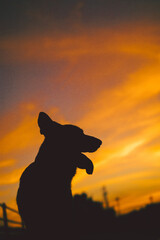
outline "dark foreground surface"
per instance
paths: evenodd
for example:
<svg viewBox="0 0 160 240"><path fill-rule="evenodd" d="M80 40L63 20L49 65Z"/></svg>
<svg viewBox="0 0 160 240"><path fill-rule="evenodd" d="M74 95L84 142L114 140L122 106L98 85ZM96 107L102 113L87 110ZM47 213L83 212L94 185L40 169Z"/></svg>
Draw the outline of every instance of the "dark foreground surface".
<svg viewBox="0 0 160 240"><path fill-rule="evenodd" d="M86 194L80 195L74 195L74 212L72 228L74 231L75 240L160 240L160 203L153 203L146 206L142 208L123 215L117 215L114 209L110 208L104 209L101 203L93 201L90 197L89 199ZM0 227L0 240L32 240L27 235L25 229L15 228L8 228ZM53 234L50 238L51 240L56 238L54 234L54 227L53 230ZM62 233L64 232L63 225L62 227ZM51 224L47 225L51 227ZM47 231L46 234L47 237Z"/></svg>
<svg viewBox="0 0 160 240"><path fill-rule="evenodd" d="M82 236L82 235L78 234L80 235L75 236L75 240L160 240L160 235L154 234L155 233L149 234L142 233L128 232L110 232L108 233L98 233L87 235L87 234ZM3 232L0 232L0 240L30 240L28 236L27 238L26 232L22 230L12 230L14 231L9 231L11 232L7 234ZM51 235L51 240L54 239L54 233L52 237Z"/></svg>
<svg viewBox="0 0 160 240"><path fill-rule="evenodd" d="M81 240L160 240L160 237L156 236L148 236L141 234L128 233L118 234L114 233L116 234L106 234L100 235L102 234L97 235L87 236L83 236L79 238L78 239ZM0 235L0 240L28 240L30 239L19 235L11 235L7 237L3 235ZM76 240L77 240L77 236L75 239ZM52 237L51 238L52 240ZM54 237L53 238L54 240Z"/></svg>
<svg viewBox="0 0 160 240"><path fill-rule="evenodd" d="M89 236L85 236L80 239L81 240L160 240L160 237L154 236L147 236L143 234L127 233L115 233L111 234L107 235L108 234L103 235L99 234L101 235Z"/></svg>

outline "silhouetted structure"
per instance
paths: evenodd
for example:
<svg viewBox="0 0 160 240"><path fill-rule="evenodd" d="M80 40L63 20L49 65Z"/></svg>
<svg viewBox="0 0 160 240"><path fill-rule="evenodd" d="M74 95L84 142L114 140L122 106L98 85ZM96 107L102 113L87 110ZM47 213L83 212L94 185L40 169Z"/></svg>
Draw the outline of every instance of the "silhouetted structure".
<svg viewBox="0 0 160 240"><path fill-rule="evenodd" d="M7 211L10 211L15 213L19 215L19 212L12 208L8 206L4 203L1 203L0 206L2 209L3 216L1 218L0 216L0 220L3 222L3 226L5 230L6 233L8 230L8 223L10 223L14 224L19 225L23 228L24 228L24 224L23 221L17 221L9 219L8 218Z"/></svg>
<svg viewBox="0 0 160 240"><path fill-rule="evenodd" d="M0 206L2 210L2 215L0 216L0 220L2 225L0 225L0 239L6 239L4 240L10 239L11 234L16 234L18 232L20 236L20 233L23 239L24 234L23 234L25 230L24 227L24 223L21 221L16 221L12 219L8 218L8 211L19 215L19 212L16 210L8 206L4 203L1 203ZM12 226L11 228L10 225L11 224L15 226L16 226L15 228ZM20 227L17 227L18 225Z"/></svg>
<svg viewBox="0 0 160 240"><path fill-rule="evenodd" d="M150 204L154 203L153 202L153 197L151 195L149 198Z"/></svg>
<svg viewBox="0 0 160 240"><path fill-rule="evenodd" d="M27 167L20 178L20 184L17 195L17 202L20 214L28 230L35 239L39 239L37 237L46 238L61 239L67 238L71 239L74 230L73 217L73 210L71 186L71 181L76 172L76 168L86 169L87 174L92 174L93 170L93 162L81 152L94 152L99 148L102 142L98 139L84 134L83 130L76 126L72 125L62 125L56 122L52 121L50 117L45 113L41 112L38 119L38 124L40 128L40 131L45 137L44 141L41 146L34 162ZM81 230L81 225L79 227Z"/></svg>
<svg viewBox="0 0 160 240"><path fill-rule="evenodd" d="M108 194L107 193L106 187L104 187L102 188L103 196L104 206L105 208L109 208Z"/></svg>
<svg viewBox="0 0 160 240"><path fill-rule="evenodd" d="M116 221L115 215L116 217L115 212L113 208L109 208L105 209L104 210L102 202L97 201L93 201L92 198L88 198L86 193L82 193L84 194L78 195L78 194L74 196L74 204L75 220L78 225L76 226L81 226L81 234L84 235L93 235L99 233L107 233L105 232L111 230L111 228L115 227L115 219Z"/></svg>
<svg viewBox="0 0 160 240"><path fill-rule="evenodd" d="M121 198L117 197L115 199L117 206L117 215L120 215L120 199Z"/></svg>
<svg viewBox="0 0 160 240"><path fill-rule="evenodd" d="M160 237L160 229L159 225L160 215L160 203L150 204L145 207L138 210L117 216L113 208L104 209L101 202L96 202L91 199L93 198L88 198L86 194L79 195L74 195L74 205L76 217L76 221L81 228L81 234L91 236L95 239L99 240L103 239L114 240L120 239L125 240L131 239L132 240L158 240ZM88 239L92 239L90 236Z"/></svg>

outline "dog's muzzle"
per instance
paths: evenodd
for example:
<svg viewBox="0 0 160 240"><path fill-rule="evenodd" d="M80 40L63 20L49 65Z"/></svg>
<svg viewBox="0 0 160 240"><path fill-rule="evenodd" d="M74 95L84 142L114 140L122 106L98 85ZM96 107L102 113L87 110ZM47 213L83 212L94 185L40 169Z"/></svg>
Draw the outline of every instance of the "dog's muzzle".
<svg viewBox="0 0 160 240"><path fill-rule="evenodd" d="M92 136L86 135L84 135L84 143L82 147L82 152L94 152L101 146L102 142L101 140Z"/></svg>

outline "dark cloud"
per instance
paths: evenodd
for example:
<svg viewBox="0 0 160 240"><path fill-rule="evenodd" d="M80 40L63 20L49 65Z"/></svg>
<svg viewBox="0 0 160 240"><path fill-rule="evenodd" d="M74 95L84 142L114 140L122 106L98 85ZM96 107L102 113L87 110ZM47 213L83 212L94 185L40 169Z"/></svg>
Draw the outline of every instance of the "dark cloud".
<svg viewBox="0 0 160 240"><path fill-rule="evenodd" d="M81 24L83 26L108 26L116 24L120 22L141 20L158 21L160 20L160 0L129 0L131 1L123 0L85 0L81 1L75 0L38 0L40 1L34 0L35 1L27 0L16 0L12 1L8 0L0 0L0 31L2 35L11 34L31 32L39 31L43 32L48 31L73 31L77 29L77 24Z"/></svg>

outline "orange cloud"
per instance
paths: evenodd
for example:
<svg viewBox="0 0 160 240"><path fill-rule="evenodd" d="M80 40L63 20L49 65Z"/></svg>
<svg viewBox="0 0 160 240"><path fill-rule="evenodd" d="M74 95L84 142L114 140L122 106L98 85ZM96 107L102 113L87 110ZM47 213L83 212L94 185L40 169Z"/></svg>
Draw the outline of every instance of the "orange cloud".
<svg viewBox="0 0 160 240"><path fill-rule="evenodd" d="M21 169L16 169L6 174L1 174L0 179L0 185L5 185L18 183L21 175L24 169L25 168L19 168Z"/></svg>
<svg viewBox="0 0 160 240"><path fill-rule="evenodd" d="M9 152L17 151L23 149L25 149L31 145L32 146L37 143L37 138L36 140L37 135L36 128L34 127L36 120L29 117L27 117L18 127L18 128L11 132L6 135L0 142L1 147L2 147L0 151L1 154L5 154Z"/></svg>
<svg viewBox="0 0 160 240"><path fill-rule="evenodd" d="M14 165L15 161L14 159L7 159L9 160L0 161L0 168L7 167Z"/></svg>

